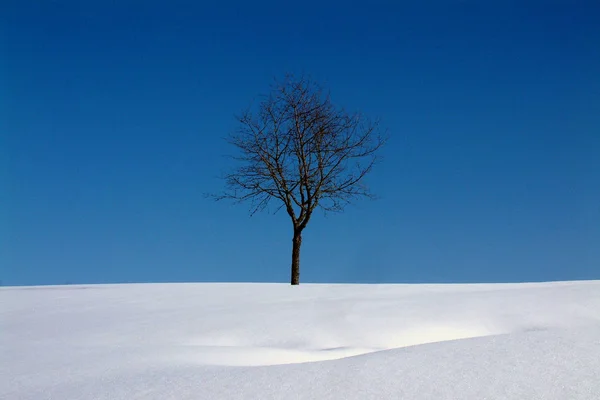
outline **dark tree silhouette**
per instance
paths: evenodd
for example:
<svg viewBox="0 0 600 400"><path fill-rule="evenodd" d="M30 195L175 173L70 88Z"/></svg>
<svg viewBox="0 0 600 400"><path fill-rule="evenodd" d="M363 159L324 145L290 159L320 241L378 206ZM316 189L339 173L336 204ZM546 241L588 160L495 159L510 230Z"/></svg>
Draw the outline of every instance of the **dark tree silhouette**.
<svg viewBox="0 0 600 400"><path fill-rule="evenodd" d="M256 110L250 109L238 117L239 127L227 140L239 151L233 158L238 162L237 166L224 176L225 188L221 194L212 196L218 200L229 199L238 202L251 202L251 214L264 210L272 203L276 203L275 213L283 208L291 219L293 227L293 243L291 273L291 285L299 284L302 234L317 207L327 212L339 212L353 200L362 197L375 198L364 184L364 179L379 159L377 152L385 142L376 122L372 122L360 113L349 113L333 105L330 98L317 83L304 76L298 78L288 74L283 81L276 81L270 94L264 97Z"/></svg>

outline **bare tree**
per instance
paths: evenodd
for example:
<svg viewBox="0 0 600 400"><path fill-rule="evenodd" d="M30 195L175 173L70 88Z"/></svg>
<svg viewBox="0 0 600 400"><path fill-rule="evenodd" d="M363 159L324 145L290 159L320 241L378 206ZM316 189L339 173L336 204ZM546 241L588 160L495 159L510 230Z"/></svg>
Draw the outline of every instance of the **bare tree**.
<svg viewBox="0 0 600 400"><path fill-rule="evenodd" d="M320 86L308 78L287 75L283 81L274 83L270 94L264 97L254 112L250 109L238 117L239 127L227 140L239 151L233 158L239 163L235 168L224 176L226 190L221 194L212 196L218 200L229 199L238 202L251 202L251 215L268 207L272 202L276 203L275 213L284 208L293 224L293 243L291 273L291 285L298 285L300 273L300 251L303 232L316 209L320 208L326 212L339 212L353 200L362 197L374 198L364 183L364 179L378 160L378 151L386 141L378 129L378 124L369 120L359 113L349 113L333 105L329 95L324 93Z"/></svg>

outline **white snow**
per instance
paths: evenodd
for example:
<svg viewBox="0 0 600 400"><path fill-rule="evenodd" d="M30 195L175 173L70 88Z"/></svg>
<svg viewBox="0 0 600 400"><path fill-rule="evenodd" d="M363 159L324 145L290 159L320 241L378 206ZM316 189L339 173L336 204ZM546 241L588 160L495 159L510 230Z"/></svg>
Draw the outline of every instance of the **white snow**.
<svg viewBox="0 0 600 400"><path fill-rule="evenodd" d="M303 285L296 287L280 284L155 284L13 287L0 289L0 399L226 399L442 399L570 399L600 399L600 280L530 284L428 285Z"/></svg>

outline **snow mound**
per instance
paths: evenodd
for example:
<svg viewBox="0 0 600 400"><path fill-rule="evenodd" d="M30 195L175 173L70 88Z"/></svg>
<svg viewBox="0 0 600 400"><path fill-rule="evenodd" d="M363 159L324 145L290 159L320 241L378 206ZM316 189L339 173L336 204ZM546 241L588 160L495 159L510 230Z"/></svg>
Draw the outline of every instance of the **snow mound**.
<svg viewBox="0 0 600 400"><path fill-rule="evenodd" d="M515 399L597 399L600 392L600 281L527 284L429 285L303 285L296 287L280 284L143 284L0 288L0 320L2 328L0 346L0 398L13 399L197 399L282 398L323 399L407 398L416 399L471 399L490 398Z"/></svg>

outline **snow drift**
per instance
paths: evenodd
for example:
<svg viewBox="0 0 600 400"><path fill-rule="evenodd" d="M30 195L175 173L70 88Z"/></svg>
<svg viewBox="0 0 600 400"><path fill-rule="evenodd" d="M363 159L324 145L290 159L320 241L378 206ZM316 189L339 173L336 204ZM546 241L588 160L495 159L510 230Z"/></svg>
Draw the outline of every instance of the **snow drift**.
<svg viewBox="0 0 600 400"><path fill-rule="evenodd" d="M148 284L23 287L0 289L0 376L0 399L401 399L600 399L600 281L529 284L423 285L303 285L296 287L280 284Z"/></svg>

